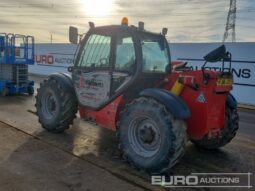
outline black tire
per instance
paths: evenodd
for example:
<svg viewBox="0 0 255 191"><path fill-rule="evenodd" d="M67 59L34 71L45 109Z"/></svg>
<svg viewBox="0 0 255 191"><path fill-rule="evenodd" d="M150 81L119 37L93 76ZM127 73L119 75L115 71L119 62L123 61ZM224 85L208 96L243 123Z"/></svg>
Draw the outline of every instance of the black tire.
<svg viewBox="0 0 255 191"><path fill-rule="evenodd" d="M208 137L206 136L201 140L191 140L195 145L201 148L208 149L216 149L224 146L230 142L235 136L239 128L239 117L237 111L237 109L231 109L227 104L226 106L225 127L223 129L220 135L219 136L212 139L208 139Z"/></svg>
<svg viewBox="0 0 255 191"><path fill-rule="evenodd" d="M123 152L123 157L130 163L137 168L144 170L150 173L163 173L175 165L184 154L187 140L186 133L186 123L182 120L174 119L169 111L167 111L164 105L157 101L150 98L140 97L127 106L121 114L118 129L118 133L120 144L120 148Z"/></svg>
<svg viewBox="0 0 255 191"><path fill-rule="evenodd" d="M55 79L50 77L50 78L46 80L41 84L36 97L36 104L37 114L39 118L39 122L41 123L43 128L51 132L56 133L60 133L69 128L73 121L76 116L78 105L76 97L74 91L70 91L64 84Z"/></svg>

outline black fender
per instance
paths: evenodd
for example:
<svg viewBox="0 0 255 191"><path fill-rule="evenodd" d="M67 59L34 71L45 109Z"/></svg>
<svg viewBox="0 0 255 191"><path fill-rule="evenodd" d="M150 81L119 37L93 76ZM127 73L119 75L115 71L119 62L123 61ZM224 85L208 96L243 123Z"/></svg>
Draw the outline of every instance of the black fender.
<svg viewBox="0 0 255 191"><path fill-rule="evenodd" d="M229 94L227 98L227 102L225 103L232 109L236 109L237 107L237 101L233 95L231 94Z"/></svg>
<svg viewBox="0 0 255 191"><path fill-rule="evenodd" d="M66 90L64 91L68 91L71 92L75 94L75 91L71 76L69 74L63 73L56 73L49 75L48 79L49 77L49 79L53 79L57 80L58 83L62 85L62 87Z"/></svg>
<svg viewBox="0 0 255 191"><path fill-rule="evenodd" d="M158 101L164 105L165 105L166 108L175 118L180 119L186 119L190 117L191 115L190 111L188 107L182 99L169 91L168 91L164 89L154 88L150 88L142 91L139 95L141 96L150 97Z"/></svg>

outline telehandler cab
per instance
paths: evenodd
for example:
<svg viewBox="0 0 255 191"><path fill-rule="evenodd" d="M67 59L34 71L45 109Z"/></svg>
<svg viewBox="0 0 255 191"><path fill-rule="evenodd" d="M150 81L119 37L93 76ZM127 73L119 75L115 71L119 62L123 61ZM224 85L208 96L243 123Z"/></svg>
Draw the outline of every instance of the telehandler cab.
<svg viewBox="0 0 255 191"><path fill-rule="evenodd" d="M230 93L232 88L233 78L231 72L231 54L227 52L224 45L205 56L205 62L223 62L221 71L215 71L207 70L204 65L200 71L193 71L183 63L173 62L172 66L168 42L165 37L167 29L163 29L161 33L154 33L144 30L144 22L139 22L139 27L129 26L125 17L121 25L115 25L95 27L94 23L90 22L90 28L84 37L79 34L76 28L70 26L69 37L71 42L77 44L80 36L80 40L75 59L74 66L68 68L71 76L65 73L53 74L41 84L36 97L36 105L39 121L44 129L56 133L62 132L72 125L78 109L83 119L94 122L100 126L116 131L124 158L138 168L153 173L162 173L175 165L184 153L187 140L191 140L195 145L208 149L220 148L230 142L238 130L238 123L237 104L235 99ZM229 61L229 67L224 66L225 61Z"/></svg>

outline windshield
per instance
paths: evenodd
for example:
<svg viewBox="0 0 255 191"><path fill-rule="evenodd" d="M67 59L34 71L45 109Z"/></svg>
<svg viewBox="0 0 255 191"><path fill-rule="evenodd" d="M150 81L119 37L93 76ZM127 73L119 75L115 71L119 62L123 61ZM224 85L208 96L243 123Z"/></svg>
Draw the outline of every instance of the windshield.
<svg viewBox="0 0 255 191"><path fill-rule="evenodd" d="M155 36L155 37L151 35L146 36L146 35L142 37L141 40L142 49L143 59L143 71L146 72L153 72L164 73L166 69L166 67L169 63L168 50L167 45L168 47L166 40L162 37Z"/></svg>

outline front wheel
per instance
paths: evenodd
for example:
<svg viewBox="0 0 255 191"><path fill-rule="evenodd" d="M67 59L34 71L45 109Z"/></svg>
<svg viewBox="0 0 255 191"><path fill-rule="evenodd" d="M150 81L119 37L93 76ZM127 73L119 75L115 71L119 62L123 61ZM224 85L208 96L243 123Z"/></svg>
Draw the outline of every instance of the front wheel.
<svg viewBox="0 0 255 191"><path fill-rule="evenodd" d="M72 124L77 112L78 104L74 92L70 91L65 84L61 83L57 80L51 77L44 81L40 86L38 90L38 94L36 96L36 104L37 114L39 118L39 122L41 123L43 128L51 132L58 133L62 132L68 128Z"/></svg>
<svg viewBox="0 0 255 191"><path fill-rule="evenodd" d="M238 130L239 126L239 117L237 111L237 109L233 109L226 105L225 124L225 125L220 135L214 138L208 139L208 137L206 136L201 140L191 140L196 146L207 149L216 149L220 147L224 146L230 142L235 136Z"/></svg>
<svg viewBox="0 0 255 191"><path fill-rule="evenodd" d="M182 155L184 154L186 142L186 123L182 120L174 119L170 112L166 110L165 106L156 100L149 98L142 97L135 100L125 108L121 115L118 132L120 141L120 146L123 152L124 158L129 162L138 168L153 173L162 173L166 171L177 163Z"/></svg>

